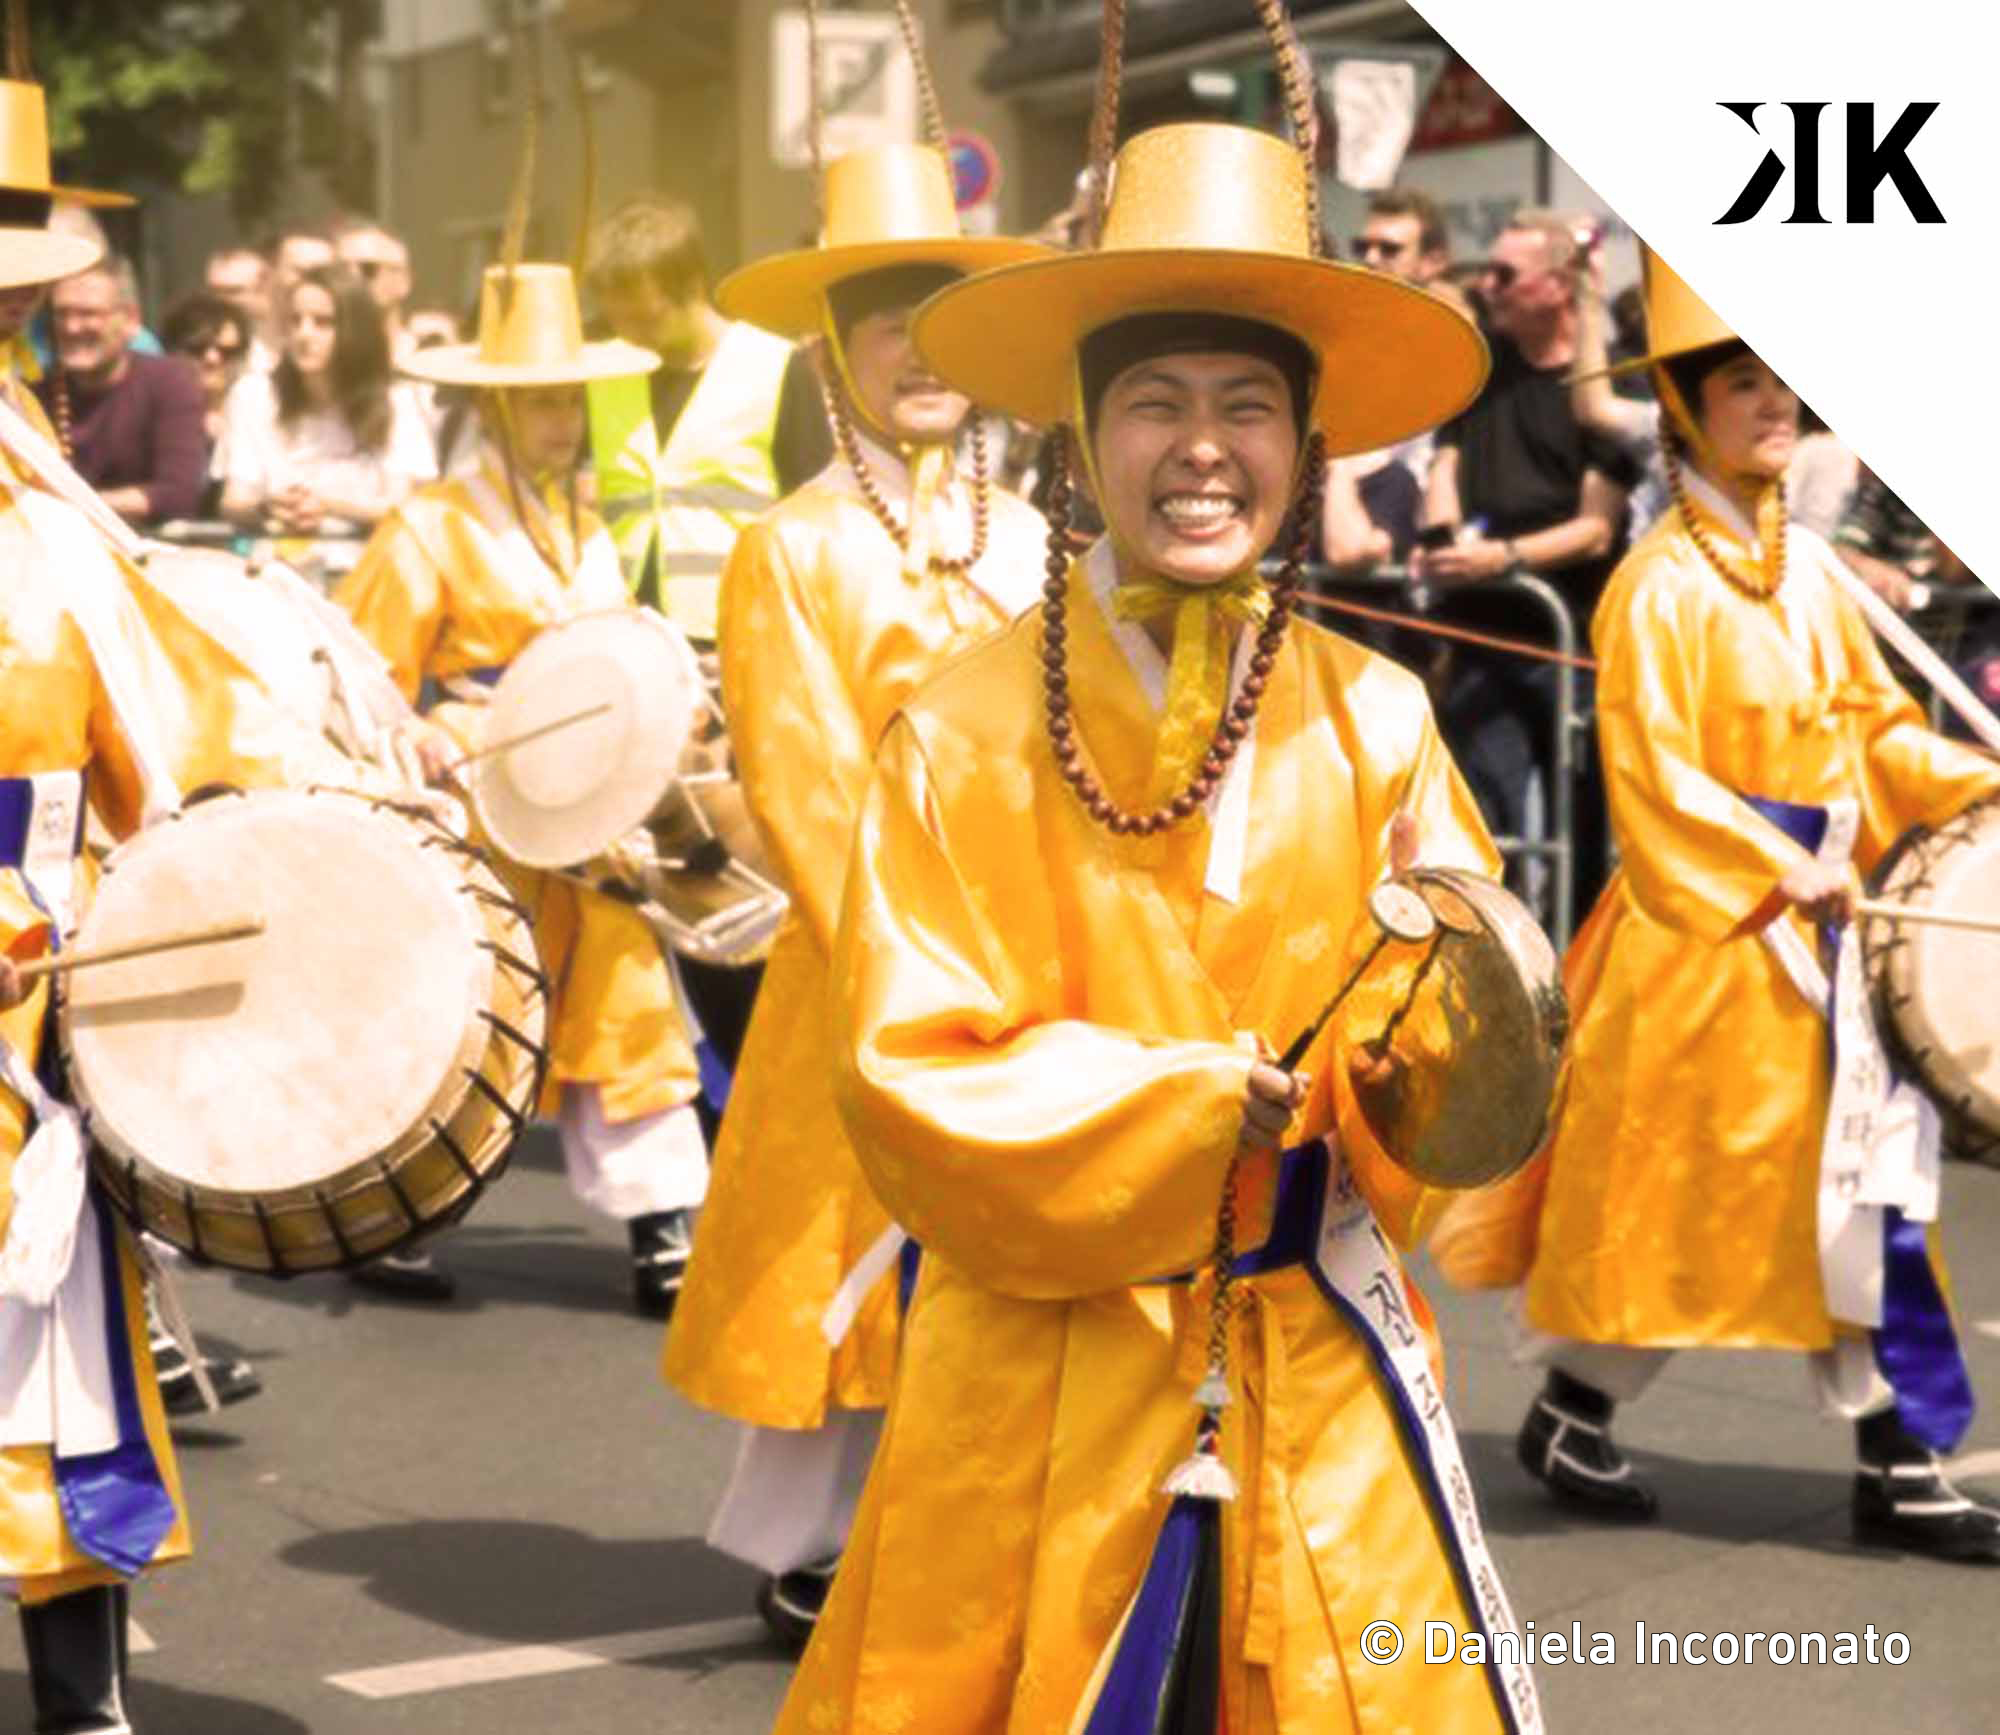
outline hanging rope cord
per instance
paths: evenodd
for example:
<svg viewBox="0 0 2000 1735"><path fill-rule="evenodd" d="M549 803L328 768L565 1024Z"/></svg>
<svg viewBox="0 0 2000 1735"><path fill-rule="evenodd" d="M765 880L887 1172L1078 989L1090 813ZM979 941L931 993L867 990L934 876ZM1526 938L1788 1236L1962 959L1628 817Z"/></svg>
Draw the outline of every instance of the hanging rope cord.
<svg viewBox="0 0 2000 1735"><path fill-rule="evenodd" d="M921 44L921 31L910 0L896 0L895 14L916 79L925 143L942 148L946 142L946 130L933 76Z"/></svg>

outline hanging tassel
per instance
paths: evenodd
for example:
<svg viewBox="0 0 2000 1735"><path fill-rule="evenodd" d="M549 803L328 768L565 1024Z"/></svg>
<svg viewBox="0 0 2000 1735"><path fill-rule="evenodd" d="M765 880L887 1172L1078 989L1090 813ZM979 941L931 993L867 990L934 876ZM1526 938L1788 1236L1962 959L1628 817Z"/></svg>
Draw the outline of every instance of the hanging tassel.
<svg viewBox="0 0 2000 1735"><path fill-rule="evenodd" d="M1073 1727L1077 1735L1221 1735L1222 1503L1236 1497L1236 1482L1218 1452L1222 1409L1230 1399L1223 1368L1213 1365L1195 1395L1201 1410L1193 1453L1170 1473L1162 1488L1172 1499L1147 1569L1098 1669L1085 1716Z"/></svg>

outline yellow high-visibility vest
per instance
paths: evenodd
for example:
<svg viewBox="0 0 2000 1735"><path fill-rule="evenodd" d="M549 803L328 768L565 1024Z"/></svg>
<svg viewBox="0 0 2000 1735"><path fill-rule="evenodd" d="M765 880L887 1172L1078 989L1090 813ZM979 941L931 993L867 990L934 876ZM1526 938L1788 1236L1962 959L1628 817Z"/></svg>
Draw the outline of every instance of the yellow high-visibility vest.
<svg viewBox="0 0 2000 1735"><path fill-rule="evenodd" d="M654 427L649 381L644 375L591 382L588 391L592 447L598 477L599 509L618 546L628 584L637 589L650 557L657 550L660 608L697 641L714 641L720 573L740 529L774 504L778 494L772 453L781 389L793 345L749 325L732 322L663 446Z"/></svg>

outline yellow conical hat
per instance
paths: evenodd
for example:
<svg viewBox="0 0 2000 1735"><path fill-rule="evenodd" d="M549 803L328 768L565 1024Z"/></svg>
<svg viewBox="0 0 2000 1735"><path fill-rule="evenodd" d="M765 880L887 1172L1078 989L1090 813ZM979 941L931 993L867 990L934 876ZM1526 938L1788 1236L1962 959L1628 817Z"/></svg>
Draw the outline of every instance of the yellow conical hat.
<svg viewBox="0 0 2000 1735"><path fill-rule="evenodd" d="M974 273L1051 256L1051 248L1021 239L964 236L955 207L949 166L942 152L930 145L899 144L858 150L832 160L825 169L823 232L819 246L775 255L739 269L717 286L716 305L726 315L797 340L822 330L824 298L828 287L842 280L888 267L929 264Z"/></svg>
<svg viewBox="0 0 2000 1735"><path fill-rule="evenodd" d="M404 373L440 384L494 389L584 383L592 380L649 373L661 365L658 354L618 339L585 343L573 275L567 266L547 263L524 263L513 267L491 265L484 272L477 342L434 347L414 352L401 363Z"/></svg>
<svg viewBox="0 0 2000 1735"><path fill-rule="evenodd" d="M940 378L983 404L1044 425L1073 417L1078 346L1090 333L1134 314L1207 311L1267 323L1304 341L1321 362L1311 419L1326 435L1330 455L1376 449L1440 423L1470 403L1489 372L1487 347L1470 320L1438 297L1383 273L1319 259L1311 252L1305 167L1295 147L1270 134L1232 125L1197 123L1154 128L1129 140L1117 159L1099 248L997 270L942 290L924 305L913 327L918 348Z"/></svg>
<svg viewBox="0 0 2000 1735"><path fill-rule="evenodd" d="M1652 366L1671 358L1720 344L1738 341L1738 336L1656 252L1641 244L1641 275L1649 353L1576 376L1580 379L1615 376Z"/></svg>
<svg viewBox="0 0 2000 1735"><path fill-rule="evenodd" d="M101 206L133 204L128 196L52 184L46 97L39 83L0 77L0 288L53 281L88 268L101 256L100 246L83 236L52 231L47 227L50 208L56 199Z"/></svg>

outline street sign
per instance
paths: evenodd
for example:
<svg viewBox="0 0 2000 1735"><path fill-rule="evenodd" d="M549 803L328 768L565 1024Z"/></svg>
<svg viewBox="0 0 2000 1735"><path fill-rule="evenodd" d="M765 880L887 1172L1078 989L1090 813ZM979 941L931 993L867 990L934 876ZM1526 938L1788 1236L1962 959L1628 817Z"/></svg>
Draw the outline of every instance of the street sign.
<svg viewBox="0 0 2000 1735"><path fill-rule="evenodd" d="M951 169L956 207L962 212L996 198L1001 178L1000 159L992 143L981 134L967 129L947 133L945 146Z"/></svg>
<svg viewBox="0 0 2000 1735"><path fill-rule="evenodd" d="M819 26L823 151L829 159L853 150L888 143L910 142L917 136L918 107L916 77L894 17L880 13L823 13ZM771 152L777 165L794 168L810 166L810 121L812 82L808 74L809 38L803 10L782 10L772 16Z"/></svg>

